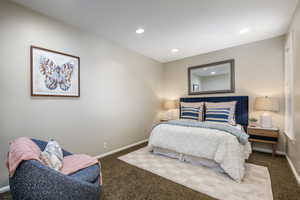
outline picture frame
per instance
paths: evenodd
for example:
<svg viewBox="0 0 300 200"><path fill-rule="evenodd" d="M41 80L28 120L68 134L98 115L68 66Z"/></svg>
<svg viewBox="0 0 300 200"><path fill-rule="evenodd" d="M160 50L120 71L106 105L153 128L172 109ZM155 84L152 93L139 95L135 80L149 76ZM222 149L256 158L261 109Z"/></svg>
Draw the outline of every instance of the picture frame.
<svg viewBox="0 0 300 200"><path fill-rule="evenodd" d="M30 48L30 63L31 79L30 77L31 85L31 96L70 97L80 97L80 57L56 51L44 48L31 45Z"/></svg>

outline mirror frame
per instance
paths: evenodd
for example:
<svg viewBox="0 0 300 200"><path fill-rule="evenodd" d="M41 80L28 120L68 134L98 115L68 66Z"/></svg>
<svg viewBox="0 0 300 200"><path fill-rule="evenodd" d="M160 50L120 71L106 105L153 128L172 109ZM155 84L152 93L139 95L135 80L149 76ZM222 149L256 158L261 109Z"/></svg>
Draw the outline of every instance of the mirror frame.
<svg viewBox="0 0 300 200"><path fill-rule="evenodd" d="M228 59L230 60L225 60L223 61L206 64L197 66L188 67L188 95L198 95L209 94L228 93L234 93L235 91L235 60L233 59ZM218 90L210 91L196 92L192 92L191 89L191 72L194 68L195 69L207 67L224 64L225 64L228 63L230 64L230 69L231 76L230 84L231 86L229 90Z"/></svg>

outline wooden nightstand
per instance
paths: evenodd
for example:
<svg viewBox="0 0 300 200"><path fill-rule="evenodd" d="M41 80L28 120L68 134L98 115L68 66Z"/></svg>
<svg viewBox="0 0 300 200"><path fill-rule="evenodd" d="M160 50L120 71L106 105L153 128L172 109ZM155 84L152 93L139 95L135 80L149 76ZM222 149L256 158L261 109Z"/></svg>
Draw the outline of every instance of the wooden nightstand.
<svg viewBox="0 0 300 200"><path fill-rule="evenodd" d="M162 119L161 118L160 122L168 122L170 120Z"/></svg>
<svg viewBox="0 0 300 200"><path fill-rule="evenodd" d="M279 130L276 128L269 128L251 127L248 126L247 131L250 137L249 136L249 141L252 142L258 142L263 143L272 144L272 156L274 156L276 155L277 143L278 145Z"/></svg>

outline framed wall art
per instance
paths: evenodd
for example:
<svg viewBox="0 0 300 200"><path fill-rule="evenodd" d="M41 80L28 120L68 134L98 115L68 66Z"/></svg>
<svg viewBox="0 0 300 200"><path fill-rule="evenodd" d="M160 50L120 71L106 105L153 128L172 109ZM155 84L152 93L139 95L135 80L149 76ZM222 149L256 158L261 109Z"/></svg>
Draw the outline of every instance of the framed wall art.
<svg viewBox="0 0 300 200"><path fill-rule="evenodd" d="M68 97L80 97L80 57L67 54L35 46L31 46L30 50L31 58L31 96L45 96Z"/></svg>

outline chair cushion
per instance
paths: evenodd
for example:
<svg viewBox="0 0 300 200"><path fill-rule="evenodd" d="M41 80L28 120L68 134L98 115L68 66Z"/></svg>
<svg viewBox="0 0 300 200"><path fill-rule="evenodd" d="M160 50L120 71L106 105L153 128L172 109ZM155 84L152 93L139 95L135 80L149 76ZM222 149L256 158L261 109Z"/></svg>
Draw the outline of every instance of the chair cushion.
<svg viewBox="0 0 300 200"><path fill-rule="evenodd" d="M100 174L100 166L97 164L91 166L80 170L72 174L68 175L69 176L78 180L85 181L90 183L94 183L97 181L98 181ZM42 152L45 148L47 144L47 142L35 139L30 139L33 141L40 147L40 148ZM66 156L73 155L73 154L69 152L62 149L64 158Z"/></svg>
<svg viewBox="0 0 300 200"><path fill-rule="evenodd" d="M74 173L69 175L70 177L84 181L91 183L95 183L99 178L100 172L100 168L98 164L97 164L78 171Z"/></svg>

